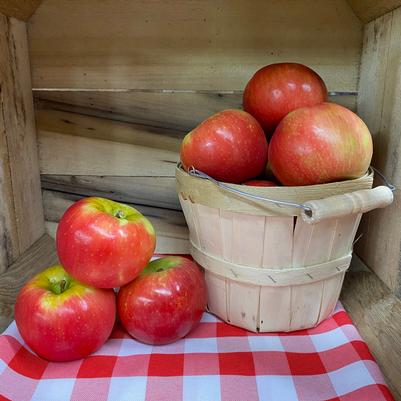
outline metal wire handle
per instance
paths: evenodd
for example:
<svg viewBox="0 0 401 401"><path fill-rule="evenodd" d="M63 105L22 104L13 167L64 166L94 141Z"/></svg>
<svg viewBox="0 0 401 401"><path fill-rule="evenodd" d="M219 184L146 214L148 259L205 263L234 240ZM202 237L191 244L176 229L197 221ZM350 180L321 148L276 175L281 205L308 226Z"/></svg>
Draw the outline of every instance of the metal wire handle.
<svg viewBox="0 0 401 401"><path fill-rule="evenodd" d="M312 213L312 209L306 205L288 201L278 200L273 199L251 194L231 187L211 177L205 173L191 166L188 171L189 175L199 178L205 179L211 182L226 191L240 195L254 200L270 202L280 207L283 206L292 207L304 210L305 214L311 218ZM393 192L396 190L396 187L390 183L382 173L372 166L371 165L372 170L378 174L388 188ZM178 166L181 167L181 162Z"/></svg>
<svg viewBox="0 0 401 401"><path fill-rule="evenodd" d="M393 192L395 192L396 188L393 184L389 183L389 181L387 179L379 170L372 166L370 166L375 173L381 178L385 185L386 186Z"/></svg>

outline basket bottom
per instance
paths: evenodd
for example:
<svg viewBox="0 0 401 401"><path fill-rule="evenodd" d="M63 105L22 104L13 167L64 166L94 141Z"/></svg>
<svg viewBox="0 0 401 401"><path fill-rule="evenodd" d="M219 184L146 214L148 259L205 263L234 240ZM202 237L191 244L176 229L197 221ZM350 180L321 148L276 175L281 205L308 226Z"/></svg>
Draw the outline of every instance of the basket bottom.
<svg viewBox="0 0 401 401"><path fill-rule="evenodd" d="M231 280L206 270L205 275L208 291L208 311L228 323L254 332L267 332L292 331L314 327L329 316L334 309L339 298L345 271L323 280L308 284L277 287L279 286L259 286Z"/></svg>

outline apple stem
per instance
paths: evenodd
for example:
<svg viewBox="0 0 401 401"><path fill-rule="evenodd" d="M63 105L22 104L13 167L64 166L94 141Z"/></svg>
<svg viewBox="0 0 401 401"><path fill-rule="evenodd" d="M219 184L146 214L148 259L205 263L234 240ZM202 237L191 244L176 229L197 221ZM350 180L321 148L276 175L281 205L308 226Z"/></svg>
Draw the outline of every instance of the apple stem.
<svg viewBox="0 0 401 401"><path fill-rule="evenodd" d="M124 211L120 210L119 210L115 213L115 217L120 218L125 218L125 214Z"/></svg>
<svg viewBox="0 0 401 401"><path fill-rule="evenodd" d="M66 288L67 282L64 278L62 281L61 279L60 286L60 293L63 293L64 292Z"/></svg>
<svg viewBox="0 0 401 401"><path fill-rule="evenodd" d="M68 281L65 279L60 280L62 281L57 282L51 281L51 288L52 292L58 295L64 292L68 287Z"/></svg>

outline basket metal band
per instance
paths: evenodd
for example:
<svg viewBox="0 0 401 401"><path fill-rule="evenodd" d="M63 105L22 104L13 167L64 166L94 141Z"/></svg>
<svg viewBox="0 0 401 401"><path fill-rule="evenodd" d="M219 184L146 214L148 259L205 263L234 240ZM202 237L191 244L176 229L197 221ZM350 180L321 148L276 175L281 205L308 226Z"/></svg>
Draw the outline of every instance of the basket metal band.
<svg viewBox="0 0 401 401"><path fill-rule="evenodd" d="M206 270L223 277L243 283L264 286L280 286L299 285L311 283L323 280L346 271L350 264L352 256L352 252L343 257L319 264L300 268L267 269L252 267L236 264L217 258L201 250L191 241L191 254L196 261Z"/></svg>

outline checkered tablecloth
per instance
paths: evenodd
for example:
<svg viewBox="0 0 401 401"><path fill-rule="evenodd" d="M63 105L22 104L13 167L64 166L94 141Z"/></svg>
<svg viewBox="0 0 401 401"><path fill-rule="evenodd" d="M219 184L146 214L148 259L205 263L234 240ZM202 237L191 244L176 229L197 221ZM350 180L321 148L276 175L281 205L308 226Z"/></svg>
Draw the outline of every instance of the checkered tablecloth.
<svg viewBox="0 0 401 401"><path fill-rule="evenodd" d="M393 400L377 364L346 313L339 304L332 316L314 329L282 334L256 334L225 324L206 312L199 326L183 340L164 346L151 346L139 343L128 336L118 325L107 342L98 352L83 360L65 363L54 363L43 360L31 352L24 343L14 323L0 336L0 400L23 401L27 400L48 401L63 401L68 400L93 401L173 401L177 400L194 401L251 401L258 400L279 401L302 400L306 401L323 400L370 401Z"/></svg>

